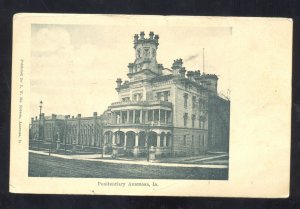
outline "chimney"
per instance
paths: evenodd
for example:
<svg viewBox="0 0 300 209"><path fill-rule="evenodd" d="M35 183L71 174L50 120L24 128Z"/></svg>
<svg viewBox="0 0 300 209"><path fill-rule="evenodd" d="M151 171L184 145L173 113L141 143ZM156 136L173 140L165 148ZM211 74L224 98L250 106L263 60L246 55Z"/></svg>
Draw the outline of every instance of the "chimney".
<svg viewBox="0 0 300 209"><path fill-rule="evenodd" d="M133 69L134 65L133 63L129 63L128 65L129 73L133 73Z"/></svg>
<svg viewBox="0 0 300 209"><path fill-rule="evenodd" d="M182 67L182 69L180 69L179 73L181 78L185 78L185 74L186 72L185 67Z"/></svg>
<svg viewBox="0 0 300 209"><path fill-rule="evenodd" d="M122 81L121 78L119 78L116 80L117 86L117 88L120 88L121 86Z"/></svg>
<svg viewBox="0 0 300 209"><path fill-rule="evenodd" d="M187 74L186 74L188 79L191 80L192 80L193 72L192 71L188 71Z"/></svg>
<svg viewBox="0 0 300 209"><path fill-rule="evenodd" d="M180 70L184 69L183 68L183 64L182 59L178 59L174 60L174 61L171 68L172 68L173 71L173 75L181 75Z"/></svg>

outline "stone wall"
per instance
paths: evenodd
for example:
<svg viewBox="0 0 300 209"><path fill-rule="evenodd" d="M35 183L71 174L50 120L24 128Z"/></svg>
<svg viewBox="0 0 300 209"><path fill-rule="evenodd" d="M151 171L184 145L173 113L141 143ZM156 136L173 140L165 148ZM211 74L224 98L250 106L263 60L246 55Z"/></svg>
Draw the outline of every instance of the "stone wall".
<svg viewBox="0 0 300 209"><path fill-rule="evenodd" d="M173 131L173 148L172 146L174 156L190 156L195 155L204 154L208 147L208 131L206 130L193 129L185 128L174 128Z"/></svg>

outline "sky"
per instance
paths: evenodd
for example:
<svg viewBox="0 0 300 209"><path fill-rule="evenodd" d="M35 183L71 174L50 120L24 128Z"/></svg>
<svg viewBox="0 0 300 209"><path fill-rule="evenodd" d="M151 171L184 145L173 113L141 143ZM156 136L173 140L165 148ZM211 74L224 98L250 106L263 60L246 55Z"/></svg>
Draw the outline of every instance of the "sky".
<svg viewBox="0 0 300 209"><path fill-rule="evenodd" d="M153 26L141 26L77 25L67 25L33 24L31 28L31 45L30 108L30 113L32 117L39 115L39 102L43 100L43 112L47 115L55 114L62 115L75 115L79 113L83 116L92 116L93 112L103 113L110 104L118 100L117 94L115 90L117 77L127 81L128 63L134 62L133 36L141 31L145 32L147 39L150 30L159 35L159 44L157 52L157 61L167 68L171 68L174 59L182 58L184 67L188 70L199 70L203 73L203 48L205 48L205 73L215 74L219 76L218 92L227 95L230 88L230 64L232 58L231 53L232 27L215 27Z"/></svg>

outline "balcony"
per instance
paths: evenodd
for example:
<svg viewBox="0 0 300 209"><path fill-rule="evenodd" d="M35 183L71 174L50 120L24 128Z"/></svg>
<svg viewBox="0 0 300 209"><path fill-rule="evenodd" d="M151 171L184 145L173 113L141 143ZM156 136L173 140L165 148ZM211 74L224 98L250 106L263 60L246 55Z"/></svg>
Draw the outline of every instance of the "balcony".
<svg viewBox="0 0 300 209"><path fill-rule="evenodd" d="M164 126L172 126L172 122L170 121L151 121L135 122L130 122L132 121L127 122L127 121L122 123L122 122L117 121L115 120L111 120L113 121L109 121L106 125L111 126L116 126L129 127L133 126L137 127L141 126L145 127L145 126L149 127Z"/></svg>
<svg viewBox="0 0 300 209"><path fill-rule="evenodd" d="M110 105L109 108L123 107L128 106L157 106L172 107L172 103L167 101L153 100L148 100L144 101L129 101L115 102Z"/></svg>

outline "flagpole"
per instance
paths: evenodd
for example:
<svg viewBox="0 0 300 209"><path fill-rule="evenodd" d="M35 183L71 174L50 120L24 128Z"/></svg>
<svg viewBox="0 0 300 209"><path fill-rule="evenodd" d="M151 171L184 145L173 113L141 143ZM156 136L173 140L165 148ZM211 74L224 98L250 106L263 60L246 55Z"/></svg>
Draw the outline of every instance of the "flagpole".
<svg viewBox="0 0 300 209"><path fill-rule="evenodd" d="M205 52L204 54L205 48L203 48L203 73L205 73L205 57L204 59L205 54L204 56Z"/></svg>

